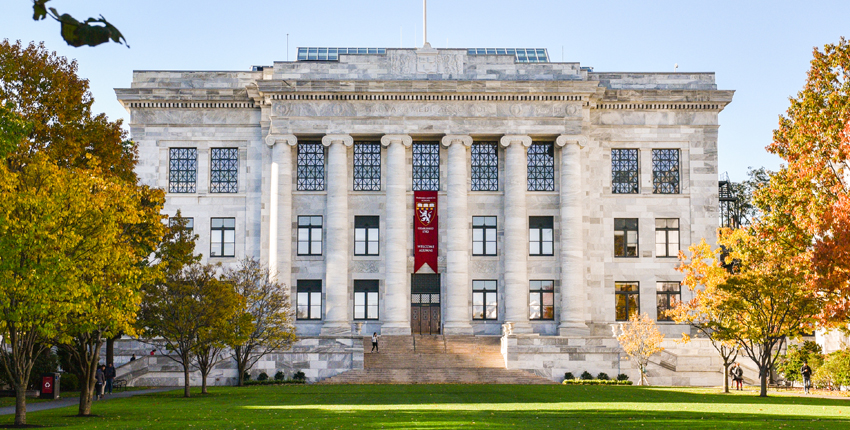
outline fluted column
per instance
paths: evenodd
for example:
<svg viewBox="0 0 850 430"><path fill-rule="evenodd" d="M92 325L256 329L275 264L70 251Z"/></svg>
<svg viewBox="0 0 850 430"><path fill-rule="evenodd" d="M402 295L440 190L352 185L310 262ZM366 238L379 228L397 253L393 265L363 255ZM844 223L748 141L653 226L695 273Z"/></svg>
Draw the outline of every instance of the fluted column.
<svg viewBox="0 0 850 430"><path fill-rule="evenodd" d="M504 266L505 280L505 322L513 325L513 333L528 333L532 331L528 318L528 293L529 289L527 269L528 247L528 222L526 205L527 183L527 149L531 144L530 136L503 136L500 141L501 145L506 148L505 167L506 172L505 191L505 238Z"/></svg>
<svg viewBox="0 0 850 430"><path fill-rule="evenodd" d="M411 334L410 323L410 290L407 266L408 254L408 236L413 233L409 230L409 221L413 218L408 216L406 187L410 182L406 174L406 148L412 146L412 138L407 135L384 135L381 140L382 145L386 147L386 194L385 255L385 291L381 333L385 335L407 335Z"/></svg>
<svg viewBox="0 0 850 430"><path fill-rule="evenodd" d="M351 330L349 311L348 267L349 257L348 198L348 172L347 149L354 143L350 135L325 135L322 140L322 144L328 147L327 180L327 233L325 239L326 259L325 317L321 332L324 335L350 334Z"/></svg>
<svg viewBox="0 0 850 430"><path fill-rule="evenodd" d="M560 267L561 277L560 298L560 320L559 331L560 335L585 335L590 333L585 321L585 305L586 299L583 257L584 249L582 197L581 149L586 143L586 137L579 135L560 135L556 141L557 146L562 146L561 155L560 182Z"/></svg>
<svg viewBox="0 0 850 430"><path fill-rule="evenodd" d="M471 315L469 297L470 288L468 271L470 247L469 236L468 201L468 186L469 168L468 149L472 143L472 137L463 135L448 135L442 138L442 144L448 148L448 181L446 214L447 218L446 240L447 244L446 295L446 311L444 328L447 335L465 335L474 333L470 323Z"/></svg>
<svg viewBox="0 0 850 430"><path fill-rule="evenodd" d="M268 171L267 201L269 206L268 219L268 264L271 280L280 282L287 286L291 283L292 227L292 148L298 143L295 135L277 135L269 134L265 140L271 151L271 160Z"/></svg>

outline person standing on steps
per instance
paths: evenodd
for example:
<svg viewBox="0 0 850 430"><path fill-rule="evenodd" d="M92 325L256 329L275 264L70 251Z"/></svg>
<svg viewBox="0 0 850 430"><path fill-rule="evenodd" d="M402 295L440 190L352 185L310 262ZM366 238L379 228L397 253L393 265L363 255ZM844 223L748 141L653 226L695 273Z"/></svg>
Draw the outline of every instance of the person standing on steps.
<svg viewBox="0 0 850 430"><path fill-rule="evenodd" d="M376 332L373 332L372 339L371 337L372 344L372 348L371 352L379 352L378 345L378 337Z"/></svg>
<svg viewBox="0 0 850 430"><path fill-rule="evenodd" d="M129 361L131 362L136 360L136 358L135 354L132 354L132 355Z"/></svg>
<svg viewBox="0 0 850 430"><path fill-rule="evenodd" d="M811 383L811 379L812 371L810 367L808 366L807 361L804 361L802 366L800 372L803 378L804 386L804 393L809 394Z"/></svg>

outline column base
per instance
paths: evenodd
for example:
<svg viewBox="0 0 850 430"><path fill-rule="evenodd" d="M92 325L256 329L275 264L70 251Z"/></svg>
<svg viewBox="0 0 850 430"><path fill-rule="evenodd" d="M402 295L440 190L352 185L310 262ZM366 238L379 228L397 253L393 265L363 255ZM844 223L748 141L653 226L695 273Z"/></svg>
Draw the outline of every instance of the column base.
<svg viewBox="0 0 850 430"><path fill-rule="evenodd" d="M590 334L590 330L588 326L583 323L573 322L571 323L562 323L558 328L560 336L587 336Z"/></svg>
<svg viewBox="0 0 850 430"><path fill-rule="evenodd" d="M322 336L352 336L352 329L350 323L334 322L330 322L324 324L321 329L320 334Z"/></svg>
<svg viewBox="0 0 850 430"><path fill-rule="evenodd" d="M409 323L384 323L381 327L381 335L389 335L393 336L400 335L412 335L411 329Z"/></svg>
<svg viewBox="0 0 850 430"><path fill-rule="evenodd" d="M474 333L473 329L471 325L467 323L447 323L443 328L443 335L473 335Z"/></svg>
<svg viewBox="0 0 850 430"><path fill-rule="evenodd" d="M508 325L510 328L510 334L533 334L533 329L530 323L526 321L522 321L518 322L507 322L502 326Z"/></svg>

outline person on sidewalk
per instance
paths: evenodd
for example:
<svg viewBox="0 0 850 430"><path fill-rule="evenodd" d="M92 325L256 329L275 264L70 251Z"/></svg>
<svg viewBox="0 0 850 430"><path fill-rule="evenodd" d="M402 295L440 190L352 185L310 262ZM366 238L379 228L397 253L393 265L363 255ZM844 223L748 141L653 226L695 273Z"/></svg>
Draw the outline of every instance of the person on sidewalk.
<svg viewBox="0 0 850 430"><path fill-rule="evenodd" d="M371 337L372 344L372 348L371 352L379 352L378 347L378 337L376 332L373 332L372 339Z"/></svg>
<svg viewBox="0 0 850 430"><path fill-rule="evenodd" d="M96 382L95 387L95 399L100 400L103 396L103 390L105 382L105 366L102 365L97 368L95 378Z"/></svg>
<svg viewBox="0 0 850 430"><path fill-rule="evenodd" d="M113 382L116 376L116 370L113 364L109 363L105 371L106 386L105 389L106 393L112 394Z"/></svg>
<svg viewBox="0 0 850 430"><path fill-rule="evenodd" d="M803 378L804 386L804 393L809 394L809 390L811 386L811 379L812 371L810 367L808 366L807 361L804 361L802 366L800 372Z"/></svg>
<svg viewBox="0 0 850 430"><path fill-rule="evenodd" d="M731 370L735 390L742 390L743 376L743 371L739 363L735 362Z"/></svg>

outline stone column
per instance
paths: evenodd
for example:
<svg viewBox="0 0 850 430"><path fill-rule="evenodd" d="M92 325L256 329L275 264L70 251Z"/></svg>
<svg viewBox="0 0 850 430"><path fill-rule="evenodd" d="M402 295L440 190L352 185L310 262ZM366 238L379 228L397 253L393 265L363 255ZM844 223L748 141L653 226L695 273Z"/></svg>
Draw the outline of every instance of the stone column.
<svg viewBox="0 0 850 430"><path fill-rule="evenodd" d="M382 145L386 147L386 186L385 263L385 290L381 334L386 335L407 335L411 334L410 323L410 275L407 268L409 250L408 239L412 232L409 227L412 216L407 210L407 184L411 183L406 174L406 149L412 145L412 138L407 135L384 135L381 140Z"/></svg>
<svg viewBox="0 0 850 430"><path fill-rule="evenodd" d="M446 335L471 335L473 331L470 321L471 317L469 297L470 293L469 276L468 271L470 248L468 206L468 190L469 166L468 149L472 143L472 137L463 135L448 135L442 138L442 144L448 148L448 178L446 215L447 214L446 230L447 250L446 296L445 305L446 312L444 330Z"/></svg>
<svg viewBox="0 0 850 430"><path fill-rule="evenodd" d="M560 270L561 274L560 299L561 297L559 334L563 336L572 335L586 335L590 332L585 321L585 309L587 298L585 291L585 282L583 258L584 254L582 180L581 148L586 144L587 137L579 135L560 135L555 142L561 148L560 189L559 201L560 207Z"/></svg>
<svg viewBox="0 0 850 430"><path fill-rule="evenodd" d="M325 240L326 257L325 290L325 317L321 331L321 335L347 335L351 333L351 322L349 308L348 268L349 256L349 237L352 233L349 228L348 211L348 164L347 149L354 143L350 135L325 135L321 143L328 148L327 177L327 224Z"/></svg>
<svg viewBox="0 0 850 430"><path fill-rule="evenodd" d="M532 143L530 136L509 135L501 137L500 144L506 148L505 165L506 176L505 187L504 255L505 297L505 323L512 326L512 333L519 334L533 332L528 319L528 294L529 290L527 269L528 247L528 220L526 206L527 182L527 149Z"/></svg>
<svg viewBox="0 0 850 430"><path fill-rule="evenodd" d="M266 137L265 141L271 150L271 160L268 171L268 196L265 200L269 206L268 217L268 263L271 280L280 282L289 288L291 281L292 232L292 149L297 143L297 138L293 135L275 135L271 134Z"/></svg>

